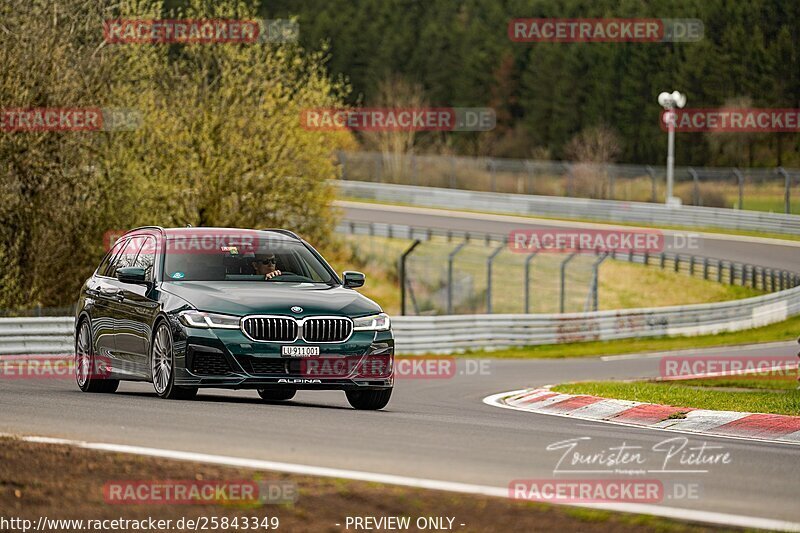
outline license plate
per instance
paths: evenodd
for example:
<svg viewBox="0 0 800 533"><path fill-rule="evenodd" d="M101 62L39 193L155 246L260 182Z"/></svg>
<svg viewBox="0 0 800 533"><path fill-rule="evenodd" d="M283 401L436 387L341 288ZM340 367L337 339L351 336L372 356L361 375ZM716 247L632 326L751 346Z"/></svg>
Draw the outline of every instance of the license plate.
<svg viewBox="0 0 800 533"><path fill-rule="evenodd" d="M303 357L320 356L320 348L317 346L297 346L285 345L281 347L281 353L283 356L298 357Z"/></svg>

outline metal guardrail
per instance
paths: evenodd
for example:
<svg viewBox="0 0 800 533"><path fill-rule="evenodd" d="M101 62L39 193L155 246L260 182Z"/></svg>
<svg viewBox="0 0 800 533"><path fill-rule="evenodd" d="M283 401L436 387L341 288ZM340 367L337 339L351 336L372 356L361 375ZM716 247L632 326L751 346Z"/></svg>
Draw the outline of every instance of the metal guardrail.
<svg viewBox="0 0 800 533"><path fill-rule="evenodd" d="M20 318L0 318L0 355L17 354L53 354L70 353L74 351L73 336L74 317L22 317Z"/></svg>
<svg viewBox="0 0 800 533"><path fill-rule="evenodd" d="M674 207L643 202L632 202L502 193L480 192L454 189L339 180L335 182L343 196L364 199L426 207L467 210L522 215L555 217L563 219L582 219L626 223L638 223L654 225L729 229L795 235L800 233L800 215L790 215L719 208L687 206Z"/></svg>
<svg viewBox="0 0 800 533"><path fill-rule="evenodd" d="M341 152L337 154L343 179L481 191L649 202L664 202L665 166L479 157L371 152ZM800 168L679 167L674 168L676 190L686 204L699 206L733 207L746 210L756 201L764 207L765 194L771 198L772 211L790 213L796 200L792 192L800 181Z"/></svg>
<svg viewBox="0 0 800 533"><path fill-rule="evenodd" d="M783 291L747 299L710 304L581 313L520 315L514 314L453 315L424 317L406 316L393 318L397 354L446 353L469 350L629 338L642 338L669 335L698 335L743 330L779 322L800 313L800 286ZM45 317L41 318L0 318L0 354L68 353L72 351L72 317Z"/></svg>
<svg viewBox="0 0 800 533"><path fill-rule="evenodd" d="M668 335L690 335L713 334L748 329L782 321L800 313L800 286L782 292L741 300L720 303L658 308L564 314L536 315L459 315L424 317L396 317L393 321L397 352L408 354L435 353L450 353L459 351L588 341L654 337Z"/></svg>

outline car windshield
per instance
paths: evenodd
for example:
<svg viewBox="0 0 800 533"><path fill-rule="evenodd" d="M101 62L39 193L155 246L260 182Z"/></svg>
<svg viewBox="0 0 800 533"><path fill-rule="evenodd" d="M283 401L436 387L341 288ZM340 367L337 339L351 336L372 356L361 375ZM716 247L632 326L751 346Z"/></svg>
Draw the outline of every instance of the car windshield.
<svg viewBox="0 0 800 533"><path fill-rule="evenodd" d="M208 281L299 282L332 284L337 282L322 261L301 242L266 232L251 232L225 235L171 234L166 241L164 281Z"/></svg>

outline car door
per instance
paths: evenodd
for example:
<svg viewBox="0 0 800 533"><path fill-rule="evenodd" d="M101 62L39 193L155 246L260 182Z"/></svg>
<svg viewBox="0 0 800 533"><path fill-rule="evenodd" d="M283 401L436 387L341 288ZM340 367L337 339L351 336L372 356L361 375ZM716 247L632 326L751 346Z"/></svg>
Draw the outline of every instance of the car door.
<svg viewBox="0 0 800 533"><path fill-rule="evenodd" d="M146 378L147 368L141 354L143 348L141 344L147 328L143 318L127 300L136 289L133 287L140 287L143 293L144 287L121 282L116 277L117 269L135 266L136 257L141 250L146 239L142 234L130 238L112 266L113 278L108 281L112 288L108 290L109 296L109 305L113 319L114 339L114 368L118 368L125 373L128 379L137 378Z"/></svg>
<svg viewBox="0 0 800 533"><path fill-rule="evenodd" d="M154 298L154 272L156 253L156 239L153 235L143 236L143 244L130 266L144 268L148 285L130 283L116 282L121 291L122 296L119 304L120 316L117 326L116 336L117 350L132 362L137 372L143 377L148 377L150 372L149 355L149 344L152 333L152 326L158 312L158 303Z"/></svg>
<svg viewBox="0 0 800 533"><path fill-rule="evenodd" d="M120 253L127 243L128 239L120 239L112 247L99 266L95 274L89 281L85 289L86 303L86 308L89 313L95 354L112 362L112 372L116 371L113 361L115 351L114 308L112 304L116 303L116 287L112 284L108 274Z"/></svg>

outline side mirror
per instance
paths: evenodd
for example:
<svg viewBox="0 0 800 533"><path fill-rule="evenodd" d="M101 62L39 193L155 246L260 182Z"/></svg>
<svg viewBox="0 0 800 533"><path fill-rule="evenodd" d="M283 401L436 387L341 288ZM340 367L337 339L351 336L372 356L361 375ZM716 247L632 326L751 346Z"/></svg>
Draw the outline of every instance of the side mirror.
<svg viewBox="0 0 800 533"><path fill-rule="evenodd" d="M123 267L116 270L116 277L120 282L136 284L146 284L146 273L144 268L136 267Z"/></svg>
<svg viewBox="0 0 800 533"><path fill-rule="evenodd" d="M343 285L345 288L355 288L362 287L365 283L365 275L362 273L354 271L345 271L343 275L344 282Z"/></svg>

